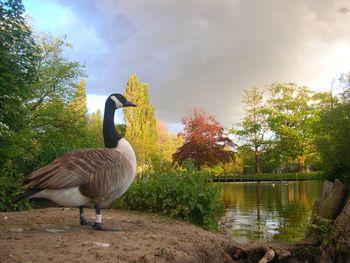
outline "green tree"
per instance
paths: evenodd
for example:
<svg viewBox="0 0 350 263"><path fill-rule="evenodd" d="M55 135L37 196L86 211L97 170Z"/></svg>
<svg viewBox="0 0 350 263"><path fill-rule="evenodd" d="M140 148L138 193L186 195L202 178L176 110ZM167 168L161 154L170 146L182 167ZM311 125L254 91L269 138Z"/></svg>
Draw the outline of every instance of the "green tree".
<svg viewBox="0 0 350 263"><path fill-rule="evenodd" d="M7 115L17 109L23 114L17 119L11 121L22 126L21 130L13 126L10 128L11 135L0 142L5 144L1 149L1 157L4 161L2 163L11 163L19 166L19 170L25 174L29 172L34 168L46 162L50 161L58 155L73 148L82 147L82 137L76 124L78 116L73 117L68 105L80 96L77 92L77 83L80 77L86 76L80 63L70 61L63 57L63 48L70 46L60 38L43 35L36 38L36 59L33 66L35 67L34 81L28 83L23 92L27 94L21 98L21 103L14 105L9 102L4 105L4 114ZM81 102L85 106L86 100ZM83 116L87 112L83 110Z"/></svg>
<svg viewBox="0 0 350 263"><path fill-rule="evenodd" d="M150 102L147 84L141 83L135 73L128 80L124 95L131 101L135 103L137 107L131 110L127 108L123 108L124 114L124 119L126 126L125 138L132 144L137 157L138 165L141 170L152 168L152 164L157 157L159 152L156 142L157 142L157 130L154 106Z"/></svg>
<svg viewBox="0 0 350 263"><path fill-rule="evenodd" d="M65 104L73 98L76 90L76 85L82 77L85 77L84 66L77 62L69 60L63 56L63 50L67 48L73 48L70 44L66 42L66 39L61 37L55 37L45 34L41 34L36 37L36 42L39 48L38 53L38 58L35 65L37 70L36 80L30 88L30 99L28 103L34 119L37 114L40 114L40 107L45 106L48 101L57 99L62 100Z"/></svg>
<svg viewBox="0 0 350 263"><path fill-rule="evenodd" d="M79 85L75 85L72 89L73 91L71 95L72 99L70 101L64 102L64 98L53 98L42 104L38 110L40 113L34 121L32 122L35 127L33 139L32 150L33 160L32 164L36 166L41 166L51 161L58 156L68 151L82 148L91 147L90 134L90 130L88 124L88 119L86 105L85 82L81 81ZM35 160L40 160L40 163L36 163Z"/></svg>
<svg viewBox="0 0 350 263"><path fill-rule="evenodd" d="M16 144L23 144L27 143L28 116L25 105L28 97L30 84L35 81L36 70L35 65L36 57L36 46L32 37L32 33L24 18L24 6L20 0L1 0L0 3L0 96L0 171L6 165L12 163L11 159L21 156L22 152L17 150L18 146Z"/></svg>
<svg viewBox="0 0 350 263"><path fill-rule="evenodd" d="M251 174L255 173L255 155L253 151L250 146L244 145L237 147L237 152L238 156L242 159L243 162L242 167L242 173L247 174ZM265 161L264 163L264 168L265 166ZM265 157L265 155L262 156Z"/></svg>
<svg viewBox="0 0 350 263"><path fill-rule="evenodd" d="M243 142L242 146L243 146L252 150L254 154L254 173L260 174L262 169L261 165L262 155L265 148L267 144L266 135L268 130L267 121L266 115L263 110L263 92L256 87L249 90L245 90L244 92L242 101L244 105L245 114L246 114L239 128L235 128L231 129L231 133L238 135Z"/></svg>
<svg viewBox="0 0 350 263"><path fill-rule="evenodd" d="M340 80L344 90L337 95L339 96L332 97L332 104L324 104L327 105L321 109L319 120L315 126L315 132L317 135L317 139L316 143L321 155L325 170L330 173L332 177L336 177L350 178L350 73L347 75L343 75Z"/></svg>
<svg viewBox="0 0 350 263"><path fill-rule="evenodd" d="M104 146L103 135L102 131L103 127L103 120L101 115L101 111L98 109L95 113L91 114L91 115L89 119L89 127L90 139L89 141L92 148L103 148Z"/></svg>
<svg viewBox="0 0 350 263"><path fill-rule="evenodd" d="M0 0L0 133L0 194L4 205L0 209L18 209L22 205L11 205L12 198L20 189L20 179L35 168L51 161L57 156L70 149L83 146L81 142L87 142L82 139L82 134L75 131L82 131L77 123L87 123L86 119L82 122L80 110L86 118L85 102L85 87L77 87L78 80L85 75L80 63L68 61L62 54L64 48L68 47L64 39L43 35L34 38L24 17L24 8L21 1L15 0L4 1Z"/></svg>
<svg viewBox="0 0 350 263"><path fill-rule="evenodd" d="M90 146L90 142L88 139L88 128L89 130L88 124L86 92L86 82L82 79L77 86L76 91L72 99L69 103L65 110L66 112L66 116L69 118L72 129L71 135L71 141L66 137L67 141L70 141L71 145L75 148L81 148Z"/></svg>
<svg viewBox="0 0 350 263"><path fill-rule="evenodd" d="M298 165L298 171L302 172L306 170L305 160L316 153L314 132L313 131L313 127L317 119L316 111L313 102L313 93L306 87L300 87L293 83L277 83L270 86L271 96L268 102L268 106L266 109L268 116L269 129L275 134L274 151L277 154L283 159L296 160Z"/></svg>
<svg viewBox="0 0 350 263"><path fill-rule="evenodd" d="M63 56L63 49L72 47L63 38L43 34L36 37L38 48L38 58L36 62L37 75L36 80L30 87L30 96L25 104L30 117L31 133L33 145L23 146L28 155L27 160L43 160L40 165L50 161L58 155L72 149L84 147L86 139L87 119L85 87L85 82L81 82L78 86L79 79L85 76L82 65L78 62L70 61ZM31 167L38 165L33 162Z"/></svg>

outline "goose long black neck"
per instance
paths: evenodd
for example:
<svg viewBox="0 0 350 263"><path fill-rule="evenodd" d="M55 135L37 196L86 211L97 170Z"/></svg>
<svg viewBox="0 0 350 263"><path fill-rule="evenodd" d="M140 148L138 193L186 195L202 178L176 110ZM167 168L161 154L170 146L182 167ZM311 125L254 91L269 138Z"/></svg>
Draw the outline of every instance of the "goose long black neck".
<svg viewBox="0 0 350 263"><path fill-rule="evenodd" d="M107 100L106 102L104 115L103 126L103 130L104 144L106 148L113 148L117 147L119 141L122 137L117 131L115 127L114 119L115 107L112 106L112 103Z"/></svg>

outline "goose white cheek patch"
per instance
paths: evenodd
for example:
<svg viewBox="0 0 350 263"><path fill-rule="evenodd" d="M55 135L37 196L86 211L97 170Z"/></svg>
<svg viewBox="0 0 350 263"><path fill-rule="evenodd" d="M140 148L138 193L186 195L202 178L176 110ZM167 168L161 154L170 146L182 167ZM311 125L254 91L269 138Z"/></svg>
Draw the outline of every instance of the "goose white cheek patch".
<svg viewBox="0 0 350 263"><path fill-rule="evenodd" d="M102 221L102 215L100 214L96 214L96 217L95 222L97 223L101 223Z"/></svg>
<svg viewBox="0 0 350 263"><path fill-rule="evenodd" d="M117 97L113 96L111 96L111 99L115 102L116 106L116 108L122 108L123 106L123 104L119 101Z"/></svg>

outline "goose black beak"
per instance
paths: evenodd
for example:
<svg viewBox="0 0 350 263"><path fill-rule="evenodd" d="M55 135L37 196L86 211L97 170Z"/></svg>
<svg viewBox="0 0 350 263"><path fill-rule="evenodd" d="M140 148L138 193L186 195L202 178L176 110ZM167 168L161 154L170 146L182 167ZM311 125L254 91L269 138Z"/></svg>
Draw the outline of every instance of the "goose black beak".
<svg viewBox="0 0 350 263"><path fill-rule="evenodd" d="M124 104L124 107L136 107L137 105L127 100L126 101Z"/></svg>

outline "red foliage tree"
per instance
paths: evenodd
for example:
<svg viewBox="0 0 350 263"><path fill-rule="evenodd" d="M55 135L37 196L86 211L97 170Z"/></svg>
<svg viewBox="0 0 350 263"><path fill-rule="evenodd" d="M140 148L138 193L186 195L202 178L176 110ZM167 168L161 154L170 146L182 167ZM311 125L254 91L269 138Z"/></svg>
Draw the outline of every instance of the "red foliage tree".
<svg viewBox="0 0 350 263"><path fill-rule="evenodd" d="M220 124L213 115L207 115L205 111L201 109L193 109L192 114L183 118L182 121L185 126L184 132L178 134L184 138L184 143L173 155L174 164L181 165L183 161L190 158L195 161L195 164L198 169L204 165L214 166L220 162L229 162L234 156L232 151L233 143L224 132L224 128Z"/></svg>

